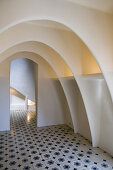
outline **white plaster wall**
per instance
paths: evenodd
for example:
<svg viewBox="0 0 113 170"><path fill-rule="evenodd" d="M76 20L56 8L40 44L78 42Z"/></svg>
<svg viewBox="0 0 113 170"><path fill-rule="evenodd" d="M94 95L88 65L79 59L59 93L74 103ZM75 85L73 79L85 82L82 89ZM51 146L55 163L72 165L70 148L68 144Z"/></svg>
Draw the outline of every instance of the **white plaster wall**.
<svg viewBox="0 0 113 170"><path fill-rule="evenodd" d="M112 136L113 130L113 105L112 100L105 81L103 81L105 80L101 81L102 94L101 103L101 109L100 126L100 137L99 144L102 149L109 152L112 156L113 154L113 134Z"/></svg>
<svg viewBox="0 0 113 170"><path fill-rule="evenodd" d="M10 106L9 97L10 99L9 86L10 81L9 78L9 72L10 68L8 63L9 62L5 61L1 63L0 64L0 131L10 130Z"/></svg>
<svg viewBox="0 0 113 170"><path fill-rule="evenodd" d="M75 106L73 111L74 115L74 116L71 118L76 119L75 122L75 124L77 119L77 126L78 130L77 132L79 133L87 139L91 141L92 140L91 138L91 134L88 120L86 112L83 101L82 97L76 82L74 78L75 77L66 77L64 78L63 79L65 84L65 88L66 87L68 88L66 89L70 98L69 99L71 100L69 100L71 103L72 104ZM89 86L89 81L88 84Z"/></svg>
<svg viewBox="0 0 113 170"><path fill-rule="evenodd" d="M84 90L84 83L83 83L78 75L81 75L82 73L82 50L83 42L72 32L54 29L49 28L37 27L37 25L32 25L24 23L16 26L7 31L4 34L2 38L8 35L10 39L12 40L8 41L8 46L5 43L1 44L4 50L4 44L7 46L7 48L19 43L28 41L32 41L32 40L41 42L45 43L51 47L55 50L56 50L59 55L65 60L69 67L72 71L79 87L80 89L86 110L90 127L92 139L93 146L97 146L98 143L96 138L94 137L99 135L93 134L93 125L90 123L93 122L92 118L92 112L95 112L95 107L91 104L90 103L90 94L88 89L85 85L85 88L87 88L87 94ZM77 127L76 129L77 121L75 124L75 119L72 118L73 124L75 126L74 129L77 133ZM70 107L71 109L69 110L73 110L74 105L71 105L71 102L69 102L71 106ZM17 35L21 35L21 37L19 36L17 36L16 43L15 41L14 34L15 36ZM71 116L75 115L73 114L75 113L71 112ZM25 35L24 33L24 29L26 33ZM10 33L10 34L8 33L9 31ZM51 40L50 38L51 36Z"/></svg>
<svg viewBox="0 0 113 170"><path fill-rule="evenodd" d="M58 90L57 86L54 79L52 79L52 77L51 73L46 67L46 70L44 66L42 69L40 65L39 64L38 75L39 76L38 83L38 127L45 126L61 124L64 124L65 122L65 114L64 110L62 106L62 102L59 95L58 94L57 90Z"/></svg>
<svg viewBox="0 0 113 170"><path fill-rule="evenodd" d="M71 113L74 113L71 115L74 127L74 132L77 133L78 131L78 101L77 103L78 99L77 100L78 96L78 90L76 82L74 78L75 77L65 77L60 79L62 80L62 81L65 87L65 91L67 92L68 96L68 101L69 105L70 105L74 106L70 108ZM71 125L71 122L70 123Z"/></svg>
<svg viewBox="0 0 113 170"><path fill-rule="evenodd" d="M14 95L10 95L10 110L26 110L26 107L25 100L19 97Z"/></svg>
<svg viewBox="0 0 113 170"><path fill-rule="evenodd" d="M101 73L100 67L99 66L97 62L92 54L87 47L83 44L82 51L82 62L81 60L82 67L82 74L85 75L90 74L94 74Z"/></svg>
<svg viewBox="0 0 113 170"><path fill-rule="evenodd" d="M36 67L34 62L28 59L23 58L19 58L14 60L13 60L10 65L10 87L14 88L15 89L21 93L25 96L29 97L27 98L35 102L35 67Z"/></svg>
<svg viewBox="0 0 113 170"><path fill-rule="evenodd" d="M39 54L47 60L53 67L57 73L59 77L65 76L69 76L72 75L72 74L68 67L65 63L60 57L57 53L54 52L51 48L44 44L42 44L38 42L26 42L28 43L23 43L16 46L7 51L6 52L6 57L8 53L9 57L12 53L12 50L15 54L18 50L21 51L30 51L35 52ZM83 67L82 68L82 72L85 73L89 74L94 73L99 70L99 68L96 62L91 54L85 46L83 46L83 48L80 48L82 53L83 53L83 57L81 58L81 62ZM64 89L68 102L70 109L75 132L79 131L78 130L77 123L77 117L75 113L77 112L76 109L76 108L73 98L74 94L71 89L72 89L72 87L68 85L68 87L65 82L66 82L64 78L63 80L62 77L60 80ZM88 61L90 63L90 67L87 69L86 70ZM85 114L87 113L85 112L84 112ZM83 49L83 51L81 50ZM93 70L92 68L93 66ZM78 42L79 44L79 41ZM75 96L76 98L76 95Z"/></svg>
<svg viewBox="0 0 113 170"><path fill-rule="evenodd" d="M19 97L14 95L10 95L10 102L11 106L12 104L16 105L21 104L19 105L23 105L24 102L25 104L25 100Z"/></svg>
<svg viewBox="0 0 113 170"><path fill-rule="evenodd" d="M67 102L68 102L66 99L66 97L62 86L61 85L60 81L57 79L53 79L53 81L55 85L57 92L58 97L59 95L60 102L59 100L60 104L61 108L62 108L63 112L65 115L65 124L66 124L73 129L74 129L73 124L73 123L70 111L69 106ZM67 86L65 81L65 89L66 91L66 86ZM70 87L67 88L69 88L68 90L69 92ZM63 84L64 86L64 81Z"/></svg>
<svg viewBox="0 0 113 170"><path fill-rule="evenodd" d="M1 8L0 10L2 14L1 15L1 24L0 22L1 33L12 26L18 23L20 23L24 21L44 19L47 20L53 20L62 23L67 26L75 32L87 45L97 60L103 72L112 96L113 96L113 89L112 91L113 80L111 72L113 72L113 62L112 58L113 54L113 15L102 12L82 6L73 3L68 1L64 1L56 0L57 1L47 0L46 2L46 6L44 0L35 0L33 4L31 0L27 0L27 7L25 1L17 1L11 0L8 5L7 1L1 1ZM8 11L7 14L3 11ZM21 12L17 9L20 9L21 7ZM17 7L19 6L20 8ZM13 8L13 13L12 11Z"/></svg>
<svg viewBox="0 0 113 170"><path fill-rule="evenodd" d="M92 141L90 128L86 112L83 100L82 99L81 93L80 92L78 88L78 133L79 133L83 136L90 141Z"/></svg>
<svg viewBox="0 0 113 170"><path fill-rule="evenodd" d="M83 84L83 88L85 97L86 108L87 107L90 113L89 121L91 125L93 136L93 140L94 144L93 145L94 147L99 146L99 142L100 130L99 131L100 127L100 122L101 106L101 99L102 101L101 93L101 89L102 91L100 80L101 82L101 77L98 76L98 74L96 78L94 75L88 75L86 76L81 76L79 80L81 81L81 84Z"/></svg>
<svg viewBox="0 0 113 170"><path fill-rule="evenodd" d="M102 75L100 74L96 74L98 75L92 75L84 76L80 79L84 80L81 82L85 83L86 86L84 90L87 91L87 88L89 88L90 98L92 104L91 108L93 105L95 108L95 112L96 113L92 112L92 123L93 129L95 136L96 142L98 142L98 146L112 155L113 155L113 137L112 133L113 125L112 121L113 119L113 106L112 101L108 88L104 79ZM83 103L80 98L79 103L79 122L81 127L79 127L79 133L81 134L90 140L90 133L89 128L86 123L87 122L87 118L84 113L85 109L83 109L84 107ZM95 107L96 106L98 107Z"/></svg>

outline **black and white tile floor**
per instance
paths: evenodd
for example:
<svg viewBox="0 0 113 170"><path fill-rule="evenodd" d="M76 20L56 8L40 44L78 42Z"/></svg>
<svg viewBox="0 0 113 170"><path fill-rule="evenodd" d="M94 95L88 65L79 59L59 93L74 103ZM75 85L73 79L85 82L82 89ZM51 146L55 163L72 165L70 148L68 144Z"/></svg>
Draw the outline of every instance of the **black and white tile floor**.
<svg viewBox="0 0 113 170"><path fill-rule="evenodd" d="M68 127L69 126L63 125L53 126L49 127L37 128L36 125L36 119L35 114L31 112L27 113L24 111L13 111L11 114L11 132L0 132L0 170L47 170L45 169L52 170L102 170L106 169L109 170L113 169L113 158L99 148L92 148L91 144L88 141L78 134L74 134L73 130Z"/></svg>

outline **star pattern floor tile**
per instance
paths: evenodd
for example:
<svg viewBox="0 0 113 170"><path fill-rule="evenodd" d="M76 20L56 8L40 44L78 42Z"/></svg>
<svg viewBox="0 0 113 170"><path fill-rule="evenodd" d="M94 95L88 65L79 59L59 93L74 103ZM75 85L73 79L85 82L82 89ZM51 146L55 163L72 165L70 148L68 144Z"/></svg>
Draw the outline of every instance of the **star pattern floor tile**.
<svg viewBox="0 0 113 170"><path fill-rule="evenodd" d="M45 169L52 170L105 170L103 169L109 170L113 170L113 158L108 154L104 151L98 148L93 148L88 140L79 134L75 134L71 128L66 125L49 126L47 127L37 128L36 121L36 117L35 113L31 111L28 112L20 110L18 111L11 111L11 131L0 132L0 170L47 170Z"/></svg>

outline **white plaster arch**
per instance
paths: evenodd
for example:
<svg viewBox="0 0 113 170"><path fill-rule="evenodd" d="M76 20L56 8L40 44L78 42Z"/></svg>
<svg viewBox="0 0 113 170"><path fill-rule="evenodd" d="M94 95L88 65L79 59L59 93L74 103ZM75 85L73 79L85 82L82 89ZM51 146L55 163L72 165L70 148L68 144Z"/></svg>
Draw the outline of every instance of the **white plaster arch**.
<svg viewBox="0 0 113 170"><path fill-rule="evenodd" d="M88 47L92 53L95 57L104 75L110 91L113 100L113 92L112 88L113 82L112 74L113 70L113 52L112 48L113 40L113 15L102 12L82 6L78 5L78 4L67 1L55 0L54 2L51 0L47 0L45 5L45 0L34 0L33 4L31 0L28 0L26 5L26 2L21 0L19 2L16 0L17 1L12 0L8 2L6 0L2 0L1 3L0 9L1 13L0 23L1 33L5 31L7 29L17 24L21 23L25 21L34 20L50 20L58 22L63 24L68 27L75 33L79 36ZM12 11L13 8L13 13ZM21 8L21 13L20 11Z"/></svg>
<svg viewBox="0 0 113 170"><path fill-rule="evenodd" d="M47 61L42 57L35 53L27 51L18 51L18 52L10 56L6 59L6 63L7 62L9 63L18 58L25 58L30 60L37 64L38 64L38 71L40 71L40 68L44 70L44 72L48 72L49 70L50 74L48 78L53 79L54 79L54 78L59 80L57 73L55 71ZM40 123L40 116L38 116L40 114L37 112L38 113L37 115L37 126L39 121ZM40 103L39 100L40 102L39 97L37 101L38 103L38 107L39 109L36 111L40 110ZM62 81L59 81L61 85L62 89L63 88L61 82ZM64 94L65 96L65 91ZM38 86L39 88L39 85Z"/></svg>
<svg viewBox="0 0 113 170"><path fill-rule="evenodd" d="M76 98L74 102L71 92L68 86L68 92L67 89L67 85L65 83L65 76L64 72L65 70L69 72L67 73L66 71L66 76L73 76L67 65L64 61L58 54L57 52L56 52L51 48L45 44L38 42L26 42L24 43L19 44L15 46L14 46L3 53L1 62L11 56L20 52L26 52L24 51L35 53L37 54L46 60L50 65L55 72L58 77L64 91L70 111L72 119L74 130L75 133L79 132L78 131L78 109L76 107L76 102L75 104ZM90 128L89 126L89 130L90 132Z"/></svg>
<svg viewBox="0 0 113 170"><path fill-rule="evenodd" d="M96 129L95 133L94 131L95 127L93 127L97 125L94 125L94 120L90 117L93 117L89 114L92 112L92 109L90 108L88 109L89 105L90 105L89 102L90 104L90 99L88 99L86 94L85 93L84 95L85 91L82 86L81 88L80 85L81 83L83 87L83 82L80 78L80 76L78 79L77 73L79 73L81 68L80 64L77 71L75 74L76 69L74 72L75 64L76 63L72 62L71 62L70 66L71 70L73 70L74 75L76 78L74 79L76 79L81 91L83 96L82 95L86 108L87 112L88 116L87 114L89 120L90 128L92 128L91 133L93 133L92 135L93 141L92 139L93 143L93 146L97 146L98 144L94 141L98 139L98 129ZM43 42L49 45L50 46L55 50L59 51L61 52L59 52L61 56L62 56L66 55L69 60L70 56L72 56L72 52L70 55L68 50L68 53L67 50L65 53L66 48L65 46L64 49L57 49L59 48L55 45L56 41L56 39L54 42L50 43L50 42L46 40L51 38L48 37L53 36L54 36L54 35L56 31L56 36L57 40L59 40L58 38L58 34L57 30L53 31L54 30L48 30L46 28L46 31L49 31L45 33L47 34L44 33L46 32L43 32L43 36L44 35L47 35L45 39L42 41L41 39L40 42ZM73 38L73 33L68 32L66 31L64 35L66 35L63 38L67 38L68 42L68 46L69 45L71 41L75 42L75 44L78 44L78 41L79 41L79 49L76 48L75 52L79 52L77 53L77 57L82 55L79 54L81 45L81 41L76 37ZM35 27L37 33L37 35L36 35L30 39L28 38L30 34L30 32L34 32L33 33L35 32L34 28L32 31L32 27L33 29L34 27L30 26L29 33L26 34L26 38L27 37L26 41L32 41L34 38L35 40L37 39L36 36L40 39L41 37L42 39L41 32L45 30L44 29L40 28L38 28L39 34L37 31L37 27ZM16 33L13 29L12 31L11 29L10 36L13 37L12 34L13 32L16 35L20 35L25 38L23 33L23 36L21 33L17 32ZM26 28L28 32L28 24L22 24L22 31L25 25ZM68 63L68 60L67 62L66 57L63 57L66 62ZM64 39L64 42L63 40L62 44L67 41ZM20 31L21 30L19 26L18 31ZM77 64L76 67L78 66L78 61L76 64ZM23 41L19 41L20 44ZM74 59L75 55L75 53L73 56ZM91 112L89 113L88 114L88 110ZM10 39L9 41L10 37L8 40L9 43ZM62 45L60 44L62 43L58 44L58 45ZM71 47L70 52L72 49ZM77 43L76 40L78 40ZM12 46L14 45L13 43ZM85 95L85 100L84 98ZM2 43L1 45L3 45ZM86 99L86 103L85 101ZM67 55L66 53L67 52Z"/></svg>

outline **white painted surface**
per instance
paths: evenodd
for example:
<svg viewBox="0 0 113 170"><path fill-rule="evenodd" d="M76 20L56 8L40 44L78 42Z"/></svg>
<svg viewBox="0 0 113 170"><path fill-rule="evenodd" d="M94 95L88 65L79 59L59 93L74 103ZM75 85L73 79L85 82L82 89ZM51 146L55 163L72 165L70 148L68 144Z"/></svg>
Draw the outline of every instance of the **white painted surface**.
<svg viewBox="0 0 113 170"><path fill-rule="evenodd" d="M67 95L66 97L65 92L63 89L67 90L66 89L66 86L69 86L65 84L67 83L63 81L62 82L62 87L60 81L57 79L53 79L53 81L55 85L57 93L59 99L60 105L63 111L65 118L65 124L66 124L73 129L74 129L73 124L73 123L69 107L69 103L67 103L68 101L66 99ZM70 89L69 91L70 87L68 87L69 88L68 91L69 95L70 93ZM68 99L69 101L69 98Z"/></svg>
<svg viewBox="0 0 113 170"><path fill-rule="evenodd" d="M100 77L99 80L97 75L97 78L93 77L93 74L91 77L91 75L89 76L81 76L79 80L81 81L81 84L83 84L84 95L86 96L85 101L87 109L88 108L90 115L88 118L89 122L90 122L93 136L93 145L94 147L99 146L99 138L100 132L98 128L100 127L100 122L101 106L101 102L102 98L101 93L102 89L101 85L101 81Z"/></svg>
<svg viewBox="0 0 113 170"><path fill-rule="evenodd" d="M9 78L9 65L5 60L4 62L0 63L0 131L10 130L10 101L9 103L10 99L9 84L10 83Z"/></svg>
<svg viewBox="0 0 113 170"><path fill-rule="evenodd" d="M79 4L87 7L90 8L105 12L109 13L113 13L113 1L111 0L106 0L108 1L104 0L68 0L66 1L71 1L71 2Z"/></svg>
<svg viewBox="0 0 113 170"><path fill-rule="evenodd" d="M19 97L14 95L10 95L10 110L26 110L25 100Z"/></svg>
<svg viewBox="0 0 113 170"><path fill-rule="evenodd" d="M81 94L80 93L79 89L75 80L74 81L74 77L66 77L64 78L63 79L63 80L65 84L65 89L67 86L67 89L66 89L68 93L69 101L74 106L76 106L72 108L74 109L72 113L74 113L74 115L72 115L72 119L74 120L74 125L76 128L78 133L79 133L83 136L91 141L92 140L91 138L91 134L88 120L86 112L82 98ZM88 84L89 86L89 81ZM76 124L77 121L77 126ZM75 132L76 134L76 131Z"/></svg>
<svg viewBox="0 0 113 170"><path fill-rule="evenodd" d="M75 77L64 77L66 78L61 78L62 83L63 82L65 89L66 93L67 91L68 97L68 104L74 107L70 107L70 112L72 113L71 115L73 123L74 128L74 132L77 133L78 131L78 102L76 101L78 101L77 97L78 99L78 90L76 82L74 78ZM71 122L70 123L71 125Z"/></svg>
<svg viewBox="0 0 113 170"><path fill-rule="evenodd" d="M105 80L101 81L102 93L101 108L101 112L100 125L100 135L99 146L104 150L108 152L112 155L113 155L113 134L112 136L113 130L113 105L110 94L108 90L108 88L105 81L103 81Z"/></svg>
<svg viewBox="0 0 113 170"><path fill-rule="evenodd" d="M38 75L39 76L38 83L38 127L45 126L61 124L64 124L65 122L65 113L64 108L63 108L61 99L58 93L58 88L56 82L56 80L52 79L52 76L48 69L43 67L41 68L40 64L39 66Z"/></svg>
<svg viewBox="0 0 113 170"><path fill-rule="evenodd" d="M30 100L35 101L35 63L28 59L23 58L20 58L13 60L10 65L10 87L14 88L15 89L21 93L25 96L27 96Z"/></svg>
<svg viewBox="0 0 113 170"><path fill-rule="evenodd" d="M78 133L79 133L83 136L90 141L92 141L90 127L89 128L89 123L88 119L84 105L81 94L80 95L80 91L79 90L78 97Z"/></svg>
<svg viewBox="0 0 113 170"><path fill-rule="evenodd" d="M47 0L46 2L46 6L44 0L35 0L33 4L31 0L27 0L27 5L26 7L26 2L21 0L20 0L18 4L17 1L12 0L10 4L10 5L4 1L1 2L1 6L0 12L1 10L1 21L0 23L1 33L15 25L25 21L34 20L50 20L58 22L63 24L73 30L73 32L77 34L84 42L89 48L94 55L94 56L99 64L103 73L112 97L113 99L113 92L112 88L113 84L113 75L110 73L113 72L113 62L112 58L113 54L112 46L113 42L113 15L102 12L78 5L74 3L67 1L55 0L57 1ZM7 11L7 14L4 12ZM21 11L20 13L20 9L21 7ZM3 45L3 41L1 45Z"/></svg>

